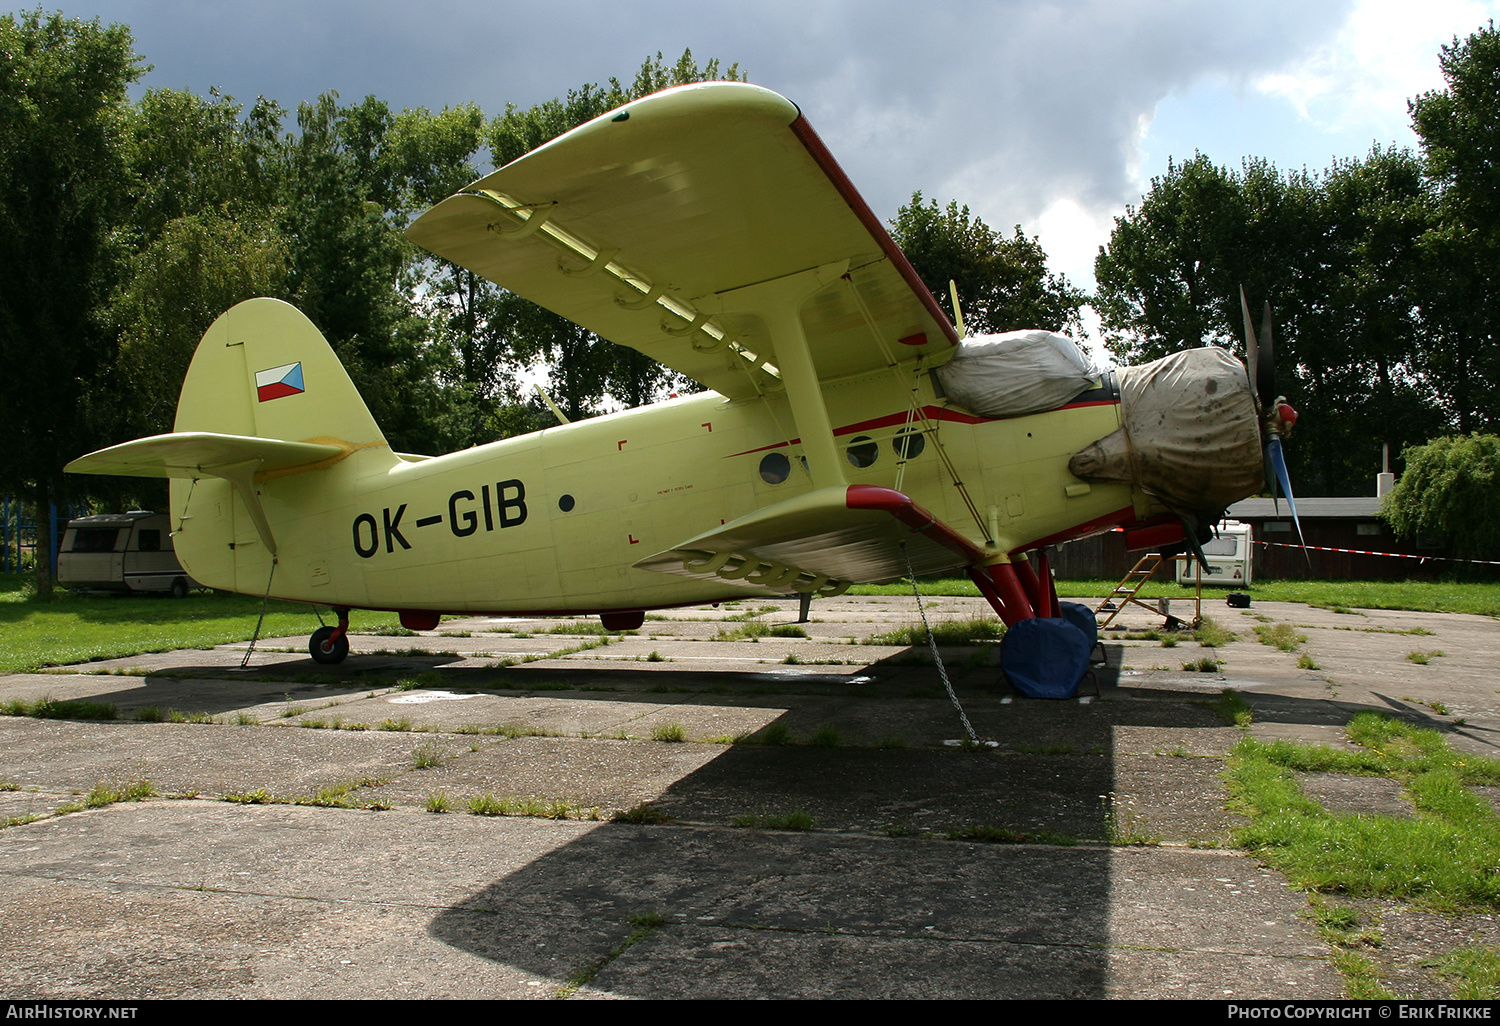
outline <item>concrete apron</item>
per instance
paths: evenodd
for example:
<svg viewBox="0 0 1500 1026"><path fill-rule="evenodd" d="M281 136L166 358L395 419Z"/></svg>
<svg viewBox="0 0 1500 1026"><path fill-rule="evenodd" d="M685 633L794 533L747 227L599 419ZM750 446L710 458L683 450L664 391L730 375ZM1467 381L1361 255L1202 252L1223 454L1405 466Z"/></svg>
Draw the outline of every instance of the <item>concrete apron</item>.
<svg viewBox="0 0 1500 1026"><path fill-rule="evenodd" d="M1211 709L1223 687L1239 688L1256 708L1255 734L1334 742L1351 712L1370 707L1451 726L1454 746L1488 753L1497 726L1489 677L1499 634L1487 618L1370 611L1362 617L1260 602L1249 613L1296 624L1321 670L1246 638L1214 651L1218 672L1183 671L1204 649L1115 640L1086 702L1027 702L997 683L993 651L952 649L946 665L977 732L998 745L978 754L945 745L962 734L924 649L851 643L916 621L910 598L840 599L816 605L807 638L712 640L752 607L677 611L610 646L579 648L598 637L540 634L560 621L451 621L419 638L354 638L354 656L331 672L307 659L301 638L263 643L244 672L241 646L151 655L0 680L0 699L85 698L117 706L117 722L1 718L0 817L42 817L0 831L0 871L8 877L0 976L7 997L552 997L572 982L577 997L1341 997L1344 985L1303 911L1307 899L1227 844L1235 824L1219 776L1224 752L1242 736ZM158 797L53 816L98 784L148 780ZM570 818L471 815L468 804L487 796ZM990 844L948 838L984 827L1013 832L1030 843ZM1394 799L1374 782L1339 801L1375 808ZM662 824L607 821L646 802L670 819ZM979 600L934 599L945 620L979 614ZM1216 609L1216 619L1244 635L1259 622ZM795 603L769 603L768 624L795 619ZM1423 667L1403 657L1417 647L1446 652ZM216 723L170 722L170 711L211 714ZM727 744L745 734L792 744Z"/></svg>

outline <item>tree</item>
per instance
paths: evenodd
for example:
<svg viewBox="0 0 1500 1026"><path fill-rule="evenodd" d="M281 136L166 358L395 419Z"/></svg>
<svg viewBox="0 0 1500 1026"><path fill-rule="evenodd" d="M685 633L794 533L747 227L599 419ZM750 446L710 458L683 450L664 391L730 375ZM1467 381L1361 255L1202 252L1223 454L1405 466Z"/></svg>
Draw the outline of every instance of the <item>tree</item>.
<svg viewBox="0 0 1500 1026"><path fill-rule="evenodd" d="M1495 268L1500 266L1500 35L1492 20L1487 27L1442 48L1439 61L1448 88L1423 94L1409 103L1414 129L1421 140L1430 177L1436 189L1439 219L1422 240L1429 263L1429 318L1433 333L1423 368L1438 384L1460 433L1500 426L1500 395L1491 385L1500 374L1500 297L1495 294Z"/></svg>
<svg viewBox="0 0 1500 1026"><path fill-rule="evenodd" d="M128 176L121 139L127 103L126 87L144 71L126 27L35 12L0 15L0 179L6 183L0 197L0 309L0 438L0 487L30 492L42 524L60 487L62 464L87 448L83 402L114 358L115 340L100 312L114 270L110 231L125 204ZM51 553L37 545L38 594L51 595Z"/></svg>
<svg viewBox="0 0 1500 1026"><path fill-rule="evenodd" d="M1500 436L1472 434L1437 438L1425 445L1410 447L1404 452L1405 472L1385 503L1381 514L1401 536L1430 535L1447 539L1459 559L1500 560L1500 504L1495 500L1500 493Z"/></svg>
<svg viewBox="0 0 1500 1026"><path fill-rule="evenodd" d="M1272 297L1282 327L1294 320L1301 307L1293 287L1315 231L1308 222L1310 182L1306 175L1281 175L1265 161L1246 161L1241 172L1229 171L1200 153L1182 164L1169 163L1167 174L1154 178L1139 207L1131 207L1117 220L1108 245L1101 250L1095 264L1098 293L1094 301L1111 351L1122 360L1136 362L1211 343L1239 349L1240 326L1239 287L1243 284L1251 295Z"/></svg>
<svg viewBox="0 0 1500 1026"><path fill-rule="evenodd" d="M919 190L891 223L891 234L932 293L946 309L951 303L948 281L956 282L966 327L982 334L1035 327L1060 331L1078 325L1079 310L1086 298L1063 277L1047 271L1045 253L1036 239L1026 237L1017 225L1011 238L1002 236L953 200L941 210L935 200L925 202Z"/></svg>
<svg viewBox="0 0 1500 1026"><path fill-rule="evenodd" d="M1239 289L1243 284L1253 303L1269 299L1274 311L1278 391L1305 415L1286 454L1300 492L1323 495L1368 493L1383 441L1398 448L1424 440L1443 427L1441 411L1418 371L1427 329L1421 314L1424 273L1420 243L1432 222L1431 199L1417 159L1408 151L1375 149L1363 160L1340 161L1320 176L1301 172L1282 173L1265 161L1247 160L1238 173L1217 165L1201 154L1155 179L1139 207L1127 209L1095 263L1100 292L1095 299L1111 350L1122 360L1136 362L1211 343L1244 354Z"/></svg>

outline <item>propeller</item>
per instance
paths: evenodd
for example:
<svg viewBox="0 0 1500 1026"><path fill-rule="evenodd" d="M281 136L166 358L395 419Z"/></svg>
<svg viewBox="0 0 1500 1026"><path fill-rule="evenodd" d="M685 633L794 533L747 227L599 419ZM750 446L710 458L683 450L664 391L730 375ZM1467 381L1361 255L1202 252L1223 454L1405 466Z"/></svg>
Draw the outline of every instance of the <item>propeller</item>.
<svg viewBox="0 0 1500 1026"><path fill-rule="evenodd" d="M1297 413L1276 390L1271 305L1266 300L1258 340L1245 291L1241 284L1240 294L1245 333L1248 376L1261 418L1262 437L1267 439L1264 446L1267 481L1279 516L1278 486L1285 493L1304 554L1311 566L1304 536L1296 510L1294 497L1281 440L1289 435L1297 419Z"/></svg>

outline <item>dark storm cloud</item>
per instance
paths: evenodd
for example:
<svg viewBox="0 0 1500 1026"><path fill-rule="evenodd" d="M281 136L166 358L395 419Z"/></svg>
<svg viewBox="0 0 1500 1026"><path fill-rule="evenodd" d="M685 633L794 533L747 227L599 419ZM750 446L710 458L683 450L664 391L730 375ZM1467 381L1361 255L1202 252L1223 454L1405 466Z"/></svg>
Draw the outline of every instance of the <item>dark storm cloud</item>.
<svg viewBox="0 0 1500 1026"><path fill-rule="evenodd" d="M808 0L731 4L656 2L443 3L337 2L218 4L81 0L66 13L131 24L141 53L156 66L146 84L204 91L215 85L244 101L265 93L289 106L334 88L347 100L373 93L397 108L475 102L494 115L509 101L526 106L587 82L631 77L643 58L660 50L670 60L690 46L697 57L740 62L755 82L783 92L803 108L878 213L889 217L915 188L940 199L958 196L999 223L1030 223L1053 201L1068 196L1095 214L1114 210L1137 195L1131 169L1140 132L1159 100L1209 78L1234 84L1289 65L1332 34L1347 16L1349 4L1269 0L1256 4L1112 0L901 3Z"/></svg>

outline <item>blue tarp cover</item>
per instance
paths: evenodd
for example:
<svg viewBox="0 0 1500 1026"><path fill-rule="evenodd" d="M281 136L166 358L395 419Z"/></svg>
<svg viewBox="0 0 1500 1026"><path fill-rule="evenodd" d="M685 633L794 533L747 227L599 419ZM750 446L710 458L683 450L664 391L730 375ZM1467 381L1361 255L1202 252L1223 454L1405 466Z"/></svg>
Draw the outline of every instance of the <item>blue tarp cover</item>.
<svg viewBox="0 0 1500 1026"><path fill-rule="evenodd" d="M1074 696L1087 669L1092 645L1082 630L1064 618L1033 618L1020 621L1009 628L1002 642L1002 668L1012 687L1028 697L1066 699Z"/></svg>

